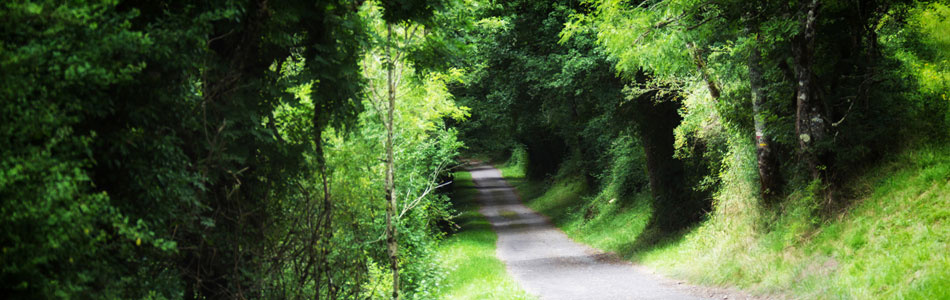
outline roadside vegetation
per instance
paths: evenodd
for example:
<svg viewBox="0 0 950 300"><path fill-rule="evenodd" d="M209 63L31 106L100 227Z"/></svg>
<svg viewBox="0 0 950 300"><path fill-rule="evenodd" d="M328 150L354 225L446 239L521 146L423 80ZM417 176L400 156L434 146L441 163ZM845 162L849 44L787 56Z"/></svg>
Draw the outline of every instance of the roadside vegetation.
<svg viewBox="0 0 950 300"><path fill-rule="evenodd" d="M478 212L479 208L476 197L478 192L474 187L470 173L462 171L454 173L452 200L453 206L458 211L453 220L459 227L456 232L441 242L437 249L437 260L440 265L447 267L445 278L439 285L435 299L533 299L511 277L506 271L505 264L496 257L496 244L497 236L486 219Z"/></svg>
<svg viewBox="0 0 950 300"><path fill-rule="evenodd" d="M440 5L438 10L422 1L337 1L32 1L5 1L0 7L0 277L0 294L9 299L431 299L444 272L433 252L444 233L435 225L451 217L448 197L436 189L463 145L451 125L465 120L469 110L455 103L446 86L465 72L425 58L437 57L433 42L446 47L457 42L437 28L465 27L463 17L471 7L462 3Z"/></svg>
<svg viewBox="0 0 950 300"><path fill-rule="evenodd" d="M504 177L514 184L528 206L551 217L572 239L618 255L628 260L651 267L667 275L702 284L737 287L762 295L781 295L793 298L823 299L830 298L861 299L942 299L950 297L950 260L946 255L950 239L950 145L925 145L908 149L863 172L847 185L855 193L847 206L833 211L821 211L816 199L799 194L791 195L773 215L754 215L740 209L729 211L722 209L712 213L703 223L677 233L659 237L644 230L650 217L649 195L633 195L628 199L606 200L603 193L611 188L595 189L588 187L574 174L561 174L552 181L528 181L523 178L523 165L508 163L502 166ZM739 200L749 194L723 192L716 196L721 204ZM742 223L753 224L754 230L737 230Z"/></svg>

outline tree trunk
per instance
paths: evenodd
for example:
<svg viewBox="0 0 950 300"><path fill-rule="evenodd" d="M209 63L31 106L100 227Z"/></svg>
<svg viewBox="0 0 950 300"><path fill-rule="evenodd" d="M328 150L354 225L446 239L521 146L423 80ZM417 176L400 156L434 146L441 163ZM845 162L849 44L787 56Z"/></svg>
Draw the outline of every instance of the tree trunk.
<svg viewBox="0 0 950 300"><path fill-rule="evenodd" d="M801 36L797 40L797 45L792 49L798 65L797 75L796 114L796 132L798 136L800 152L808 165L814 179L821 178L822 163L820 159L822 155L820 147L825 138L827 129L822 106L817 96L817 92L812 76L812 70L816 30L816 23L819 4L819 0L813 0L808 6Z"/></svg>
<svg viewBox="0 0 950 300"><path fill-rule="evenodd" d="M637 125L640 139L645 153L650 186L653 197L654 212L650 224L664 231L670 232L681 229L699 220L703 213L701 200L692 199L692 193L684 179L686 174L685 164L674 157L674 129L679 125L681 118L678 112L679 104L671 99L663 99L658 102L654 100L656 92L650 92L634 100L634 120Z"/></svg>
<svg viewBox="0 0 950 300"><path fill-rule="evenodd" d="M767 100L767 96L763 88L763 84L761 64L761 56L757 46L757 42L753 42L753 46L750 52L748 64L751 95L754 125L758 172L760 177L760 193L763 200L768 199L770 195L774 193L779 183L776 164L771 147L771 137L765 132L766 124L766 116L764 115L763 106ZM751 26L747 24L747 32L751 32Z"/></svg>
<svg viewBox="0 0 950 300"><path fill-rule="evenodd" d="M330 250L330 245L333 234L332 225L333 215L331 197L331 193L327 171L326 161L322 147L322 132L318 132L315 136L317 148L317 153L316 153L321 174L323 193L322 210L318 224L317 230L321 233L319 243L321 249L320 259L317 263L318 269L316 273L315 286L316 291L315 295L316 299L320 299L320 292L321 278L326 275L327 299L336 299L331 275L330 273L331 269L329 264Z"/></svg>
<svg viewBox="0 0 950 300"><path fill-rule="evenodd" d="M394 66L395 62L390 48L392 41L392 25L387 24L387 44L386 51L389 63L387 64L388 102L386 124L386 140L385 144L386 152L386 164L385 195L387 203L386 212L386 222L387 246L390 257L390 266L393 277L393 284L392 299L399 299L398 247L397 238L397 233L394 222L396 206L396 202L394 186L394 168L393 137L394 109L395 105Z"/></svg>
<svg viewBox="0 0 950 300"><path fill-rule="evenodd" d="M711 77L706 67L705 61L703 60L701 51L699 51L692 42L687 43L687 47L692 55L698 71L701 75L706 84L712 98L717 101L719 100L721 93L715 81Z"/></svg>

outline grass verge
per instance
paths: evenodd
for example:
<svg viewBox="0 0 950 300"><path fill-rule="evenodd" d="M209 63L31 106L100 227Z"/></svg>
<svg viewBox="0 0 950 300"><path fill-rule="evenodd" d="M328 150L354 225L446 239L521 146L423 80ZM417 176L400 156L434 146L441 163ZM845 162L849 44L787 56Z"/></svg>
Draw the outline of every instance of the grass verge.
<svg viewBox="0 0 950 300"><path fill-rule="evenodd" d="M717 196L716 211L710 214L708 220L680 236L647 246L638 243L650 214L648 194L637 194L627 199L606 199L601 191L591 191L577 180L564 176L548 184L526 181L519 165L502 165L503 174L516 187L528 206L551 217L559 227L573 239L654 268L668 275L703 284L735 286L760 294L810 299L950 299L950 146L928 146L904 152L872 169L848 187L860 194L847 210L828 216L819 216L814 198L800 193L789 197L777 211L766 211L757 206L752 185L741 183L725 187Z"/></svg>
<svg viewBox="0 0 950 300"><path fill-rule="evenodd" d="M479 213L476 201L477 193L469 172L456 172L455 175L453 203L459 214L455 221L462 227L459 231L444 240L437 251L440 264L450 269L440 287L438 299L533 299L507 274L505 264L495 257L497 236L486 219Z"/></svg>
<svg viewBox="0 0 950 300"><path fill-rule="evenodd" d="M522 166L515 164L503 164L498 167L507 181L515 187L527 206L551 218L553 222L573 239L593 247L618 254L627 259L635 259L636 249L639 245L651 213L649 191L642 191L624 199L608 196L604 193L593 193L582 180L571 178L563 178L549 183L527 180Z"/></svg>

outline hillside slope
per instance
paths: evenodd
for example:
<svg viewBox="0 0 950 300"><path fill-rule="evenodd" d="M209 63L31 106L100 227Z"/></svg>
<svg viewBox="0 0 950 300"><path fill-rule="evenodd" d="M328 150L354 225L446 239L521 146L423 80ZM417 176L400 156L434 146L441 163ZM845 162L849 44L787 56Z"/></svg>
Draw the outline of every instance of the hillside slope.
<svg viewBox="0 0 950 300"><path fill-rule="evenodd" d="M905 151L868 170L844 188L855 194L849 205L834 212L823 211L818 201L804 190L790 196L777 208L766 210L755 204L754 190L737 185L723 188L716 196L714 209L704 222L676 236L660 236L645 229L651 212L648 191L637 194L628 199L609 199L568 174L562 174L550 183L524 181L522 167L515 165L504 166L503 173L518 189L524 201L531 207L549 216L573 239L656 269L670 276L704 284L736 286L758 294L813 299L839 298L854 299L950 299L950 180L950 145L921 147Z"/></svg>

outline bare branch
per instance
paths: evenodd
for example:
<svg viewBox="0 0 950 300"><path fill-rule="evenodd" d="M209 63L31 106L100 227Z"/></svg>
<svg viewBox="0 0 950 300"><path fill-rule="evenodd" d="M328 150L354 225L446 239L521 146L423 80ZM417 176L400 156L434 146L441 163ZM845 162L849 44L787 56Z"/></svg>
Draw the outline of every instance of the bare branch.
<svg viewBox="0 0 950 300"><path fill-rule="evenodd" d="M436 186L432 186L435 184L438 174L442 173L447 165L447 161L442 161L439 165L431 174L430 180L428 181L426 189L424 190L422 194L405 206L401 212L397 217L400 218L413 208L419 204L428 194L437 189L445 186L452 183L452 181L447 182L440 184Z"/></svg>

